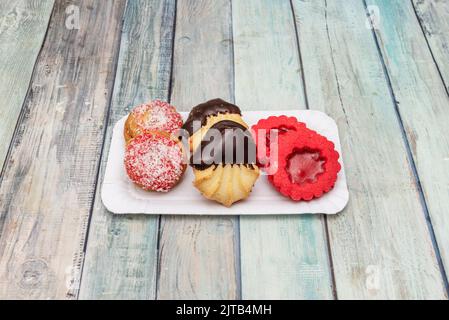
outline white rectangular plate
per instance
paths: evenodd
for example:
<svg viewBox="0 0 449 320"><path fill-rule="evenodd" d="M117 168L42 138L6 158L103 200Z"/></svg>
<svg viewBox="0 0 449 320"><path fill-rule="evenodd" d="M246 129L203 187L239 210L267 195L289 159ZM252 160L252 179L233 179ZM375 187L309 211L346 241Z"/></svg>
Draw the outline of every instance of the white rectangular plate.
<svg viewBox="0 0 449 320"><path fill-rule="evenodd" d="M192 170L188 167L182 181L174 189L167 193L146 192L134 185L128 178L124 166L125 143L123 133L126 117L122 119L115 125L101 194L103 203L108 210L117 214L157 214L200 215L269 215L292 214L335 214L343 210L348 202L349 196L344 169L337 125L335 121L322 112L309 110L291 111L251 111L243 112L243 118L251 126L263 118L280 115L295 116L301 121L306 123L308 127L325 136L335 144L337 150L340 154L340 163L342 167L335 186L331 191L320 198L307 202L295 202L279 194L269 183L266 176L260 176L249 198L234 204L229 208L204 198L192 184L194 177ZM181 113L185 120L188 113Z"/></svg>

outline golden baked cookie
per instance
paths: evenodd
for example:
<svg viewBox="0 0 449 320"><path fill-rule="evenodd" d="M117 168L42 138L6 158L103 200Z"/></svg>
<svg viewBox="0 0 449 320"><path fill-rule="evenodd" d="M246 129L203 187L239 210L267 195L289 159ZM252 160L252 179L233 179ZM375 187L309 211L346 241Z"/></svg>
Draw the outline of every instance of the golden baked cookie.
<svg viewBox="0 0 449 320"><path fill-rule="evenodd" d="M204 170L193 169L195 175L194 186L200 191L202 195L208 199L216 201L228 207L229 207L234 203L248 197L251 191L253 186L259 177L260 173L259 168L254 165L245 165L221 164L217 166L212 166Z"/></svg>
<svg viewBox="0 0 449 320"><path fill-rule="evenodd" d="M260 174L259 169L256 164L256 146L247 125L242 119L240 109L236 106L219 99L214 99L193 108L183 128L189 133L189 145L191 152L190 164L193 168L195 178L193 185L208 199L216 201L228 207L236 202L247 198Z"/></svg>

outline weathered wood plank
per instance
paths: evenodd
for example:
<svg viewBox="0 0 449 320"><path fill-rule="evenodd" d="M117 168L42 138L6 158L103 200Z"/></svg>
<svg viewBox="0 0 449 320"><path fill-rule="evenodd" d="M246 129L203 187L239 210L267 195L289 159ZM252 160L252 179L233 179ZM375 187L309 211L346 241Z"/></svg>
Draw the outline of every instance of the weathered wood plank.
<svg viewBox="0 0 449 320"><path fill-rule="evenodd" d="M242 299L332 299L332 282L328 260L324 223L324 219L319 216L301 216L249 217L241 216L240 221L240 230L242 277ZM233 1L233 20L235 63L235 102L244 109L257 110L270 110L305 109L306 105L301 75L301 68L292 9L289 1L249 0Z"/></svg>
<svg viewBox="0 0 449 320"><path fill-rule="evenodd" d="M372 30L366 27L366 10L363 1L351 0L342 2L333 0L305 1L293 0L298 26L298 33L302 50L309 105L313 108L325 111L338 121L350 194L350 202L345 211L337 216L328 218L329 237L338 298L377 299L386 298L429 299L446 297L442 279L429 234L415 178L407 154L407 149L373 36Z"/></svg>
<svg viewBox="0 0 449 320"><path fill-rule="evenodd" d="M86 229L93 196L100 149L103 139L103 126L113 83L113 76L118 50L118 45L124 1L104 1L84 0L76 3L80 10L80 29L69 30L64 26L67 16L65 10L73 1L57 1L51 20L47 37L39 58L24 108L24 115L13 141L13 148L7 161L4 178L0 187L0 298L73 298L76 294L79 267L82 262Z"/></svg>
<svg viewBox="0 0 449 320"><path fill-rule="evenodd" d="M239 297L238 274L238 267L235 254L238 246L236 234L238 220L234 217L173 217L163 216L161 222L160 245L160 268L158 294L158 299L231 299ZM218 97L232 101L233 95L231 10L230 2L225 0L214 1L206 0L178 0L173 73L172 103L181 110L189 111L194 105L209 99Z"/></svg>
<svg viewBox="0 0 449 320"><path fill-rule="evenodd" d="M137 1L128 1L125 13L118 66L99 179L93 211L80 292L80 299L154 299L156 292L157 248L159 216L117 216L110 213L101 203L101 187L114 125L121 118L126 115L133 106L155 99L167 100L170 82L172 50L172 41L175 12L175 0L141 0Z"/></svg>
<svg viewBox="0 0 449 320"><path fill-rule="evenodd" d="M444 81L447 93L449 90L449 1L429 0L413 0L414 8L426 37L436 63L439 69L440 74Z"/></svg>
<svg viewBox="0 0 449 320"><path fill-rule="evenodd" d="M14 131L29 85L34 66L46 32L54 1L50 0L40 1L42 0L5 0L0 2L0 98L0 121L1 121L0 132L0 171L3 166Z"/></svg>
<svg viewBox="0 0 449 320"><path fill-rule="evenodd" d="M424 194L427 206L445 269L449 271L449 208L449 115L448 111L449 99L443 82L429 50L417 19L411 2L402 3L391 1L368 0L368 4L378 6L381 19L379 26L375 31L392 86L398 109L401 116ZM400 19L401 23L395 23ZM447 61L442 65L447 65Z"/></svg>

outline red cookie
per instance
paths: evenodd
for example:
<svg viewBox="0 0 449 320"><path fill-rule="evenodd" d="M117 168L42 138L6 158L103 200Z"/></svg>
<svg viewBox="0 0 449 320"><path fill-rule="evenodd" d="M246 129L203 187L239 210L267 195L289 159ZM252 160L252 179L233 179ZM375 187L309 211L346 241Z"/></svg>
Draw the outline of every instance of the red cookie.
<svg viewBox="0 0 449 320"><path fill-rule="evenodd" d="M256 125L252 126L253 135L257 145L257 160L259 167L264 168L268 167L270 154L270 144L271 130L276 130L278 135L278 143L281 144L291 135L295 135L301 132L306 135L307 129L304 123L298 121L295 117L279 116L272 116L266 119L261 119Z"/></svg>
<svg viewBox="0 0 449 320"><path fill-rule="evenodd" d="M278 170L269 180L280 193L296 201L304 200L308 201L321 196L333 188L337 179L337 175L341 168L339 161L339 154L335 149L333 143L322 136L312 131L313 134L302 136L300 132L295 138L293 135L283 141L282 146L279 150L278 165Z"/></svg>
<svg viewBox="0 0 449 320"><path fill-rule="evenodd" d="M172 189L180 180L186 168L185 154L181 143L173 139L167 134L153 132L138 136L130 141L126 147L125 158L125 168L130 179L136 184L145 190L151 191L166 192Z"/></svg>
<svg viewBox="0 0 449 320"><path fill-rule="evenodd" d="M305 200L311 200L319 197L333 188L341 167L338 161L340 155L335 151L334 144L314 131L307 128L305 124L292 117L283 116L277 117L273 116L259 121L256 125L252 127L258 151L258 164L268 172L268 181L282 194L296 201ZM270 163L270 133L273 129L278 130L278 155L274 163ZM275 169L272 173L267 168L271 164L271 170ZM271 157L275 157L272 151Z"/></svg>

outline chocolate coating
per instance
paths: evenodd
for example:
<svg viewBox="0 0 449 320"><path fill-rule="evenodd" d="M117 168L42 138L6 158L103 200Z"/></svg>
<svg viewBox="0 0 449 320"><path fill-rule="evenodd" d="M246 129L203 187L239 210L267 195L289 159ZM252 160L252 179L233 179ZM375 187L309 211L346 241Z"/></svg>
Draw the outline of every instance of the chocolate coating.
<svg viewBox="0 0 449 320"><path fill-rule="evenodd" d="M197 121L201 122L201 126L205 125L208 117L220 114L224 114L228 113L241 115L241 111L239 107L236 106L221 99L217 98L198 105L193 108L189 114L189 116L182 128L188 132L190 136L194 133L194 129L193 122Z"/></svg>
<svg viewBox="0 0 449 320"><path fill-rule="evenodd" d="M208 131L201 142L200 147L193 154L190 160L190 164L196 169L200 170L204 170L213 165L226 164L244 165L252 167L256 160L256 147L251 133L247 128L236 122L228 120L224 120L213 125Z"/></svg>

